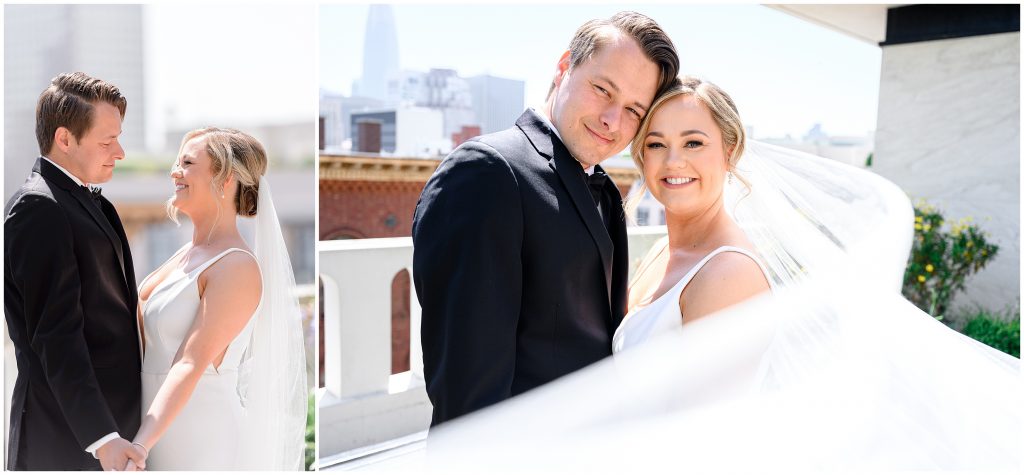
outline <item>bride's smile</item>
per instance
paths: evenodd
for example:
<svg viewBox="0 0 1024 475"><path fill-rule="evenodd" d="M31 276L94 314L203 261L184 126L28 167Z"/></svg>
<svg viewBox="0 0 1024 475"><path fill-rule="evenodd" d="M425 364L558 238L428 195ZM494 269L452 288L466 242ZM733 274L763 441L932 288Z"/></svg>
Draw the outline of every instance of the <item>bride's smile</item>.
<svg viewBox="0 0 1024 475"><path fill-rule="evenodd" d="M208 145L205 137L195 137L183 145L180 155L171 168L170 175L174 188L174 194L169 201L169 205L194 219L194 214L208 212L217 209L217 200L228 201L227 196L234 196L233 180L227 179L219 191L214 188L214 177L215 173L213 163L206 149ZM221 203L221 208L225 208L227 204Z"/></svg>
<svg viewBox="0 0 1024 475"><path fill-rule="evenodd" d="M691 95L681 95L669 99L660 106L658 115L652 117L642 143L644 160L643 174L653 196L665 205L667 213L688 216L692 216L716 211L720 203L729 165L727 158L729 154L721 130L711 112L701 101Z"/></svg>

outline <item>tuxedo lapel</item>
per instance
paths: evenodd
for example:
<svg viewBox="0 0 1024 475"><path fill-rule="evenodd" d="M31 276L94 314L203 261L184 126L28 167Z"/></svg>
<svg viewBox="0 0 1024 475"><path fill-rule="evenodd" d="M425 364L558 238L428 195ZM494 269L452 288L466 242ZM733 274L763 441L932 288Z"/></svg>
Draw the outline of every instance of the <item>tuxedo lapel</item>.
<svg viewBox="0 0 1024 475"><path fill-rule="evenodd" d="M565 187L578 213L592 237L599 251L606 281L607 295L611 296L611 279L613 243L598 211L593 198L583 177L584 173L579 163L572 156L555 134L533 110L527 110L517 121L517 126L522 130L539 154L547 158L550 166L556 173Z"/></svg>
<svg viewBox="0 0 1024 475"><path fill-rule="evenodd" d="M124 250L120 240L108 219L105 216L99 204L98 205L84 188L73 181L63 172L45 160L39 157L33 170L38 173L49 182L69 192L83 207L102 230L114 248L121 270L121 274L127 287L132 287L128 282L124 258Z"/></svg>

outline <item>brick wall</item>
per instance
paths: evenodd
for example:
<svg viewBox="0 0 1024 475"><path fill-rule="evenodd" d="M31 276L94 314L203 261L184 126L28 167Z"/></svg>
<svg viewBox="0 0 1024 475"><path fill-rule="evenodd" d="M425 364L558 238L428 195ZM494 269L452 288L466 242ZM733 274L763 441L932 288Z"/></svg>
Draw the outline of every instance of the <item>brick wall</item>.
<svg viewBox="0 0 1024 475"><path fill-rule="evenodd" d="M413 209L426 182L397 182L321 180L319 185L320 189L320 240L327 240L341 238L370 238L411 236Z"/></svg>

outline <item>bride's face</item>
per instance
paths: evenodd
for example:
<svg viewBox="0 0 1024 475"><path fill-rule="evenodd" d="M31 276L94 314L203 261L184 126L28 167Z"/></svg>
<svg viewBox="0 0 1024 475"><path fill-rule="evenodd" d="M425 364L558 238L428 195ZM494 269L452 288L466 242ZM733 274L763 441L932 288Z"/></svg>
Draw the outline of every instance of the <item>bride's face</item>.
<svg viewBox="0 0 1024 475"><path fill-rule="evenodd" d="M727 152L720 130L707 107L691 94L674 97L666 102L654 113L649 130L644 140L643 171L645 179L653 196L664 205L668 213L687 216L698 214L710 209L721 199L727 170Z"/></svg>
<svg viewBox="0 0 1024 475"><path fill-rule="evenodd" d="M170 175L175 188L171 204L187 215L203 210L216 208L216 200L220 196L215 196L212 184L214 176L212 166L212 159L206 151L206 140L202 137L197 137L187 142L172 167Z"/></svg>

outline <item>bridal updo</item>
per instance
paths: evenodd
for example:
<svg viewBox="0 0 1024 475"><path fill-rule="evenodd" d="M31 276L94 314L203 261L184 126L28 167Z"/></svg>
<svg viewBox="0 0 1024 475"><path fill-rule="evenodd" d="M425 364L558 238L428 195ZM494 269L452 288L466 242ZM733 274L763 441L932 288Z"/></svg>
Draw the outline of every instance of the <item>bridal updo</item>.
<svg viewBox="0 0 1024 475"><path fill-rule="evenodd" d="M705 106L710 112L722 135L729 171L741 182L749 188L749 183L737 172L735 168L745 149L746 133L735 103L727 93L716 85L694 76L681 76L675 86L657 98L642 122L638 132L631 144L631 156L636 166L641 172L641 180L643 180L643 164L644 142L650 128L652 119L663 104L676 97L684 95L691 95ZM628 199L626 206L628 210L634 209L648 190L646 183L641 182L640 188Z"/></svg>
<svg viewBox="0 0 1024 475"><path fill-rule="evenodd" d="M260 142L252 136L235 129L210 127L189 131L182 139L180 150L191 140L201 138L205 140L205 150L211 159L211 165L214 177L211 184L212 190L217 196L223 193L225 183L229 175L234 177L237 185L233 201L237 215L250 218L257 214L257 207L260 177L266 173L268 162L265 150Z"/></svg>

